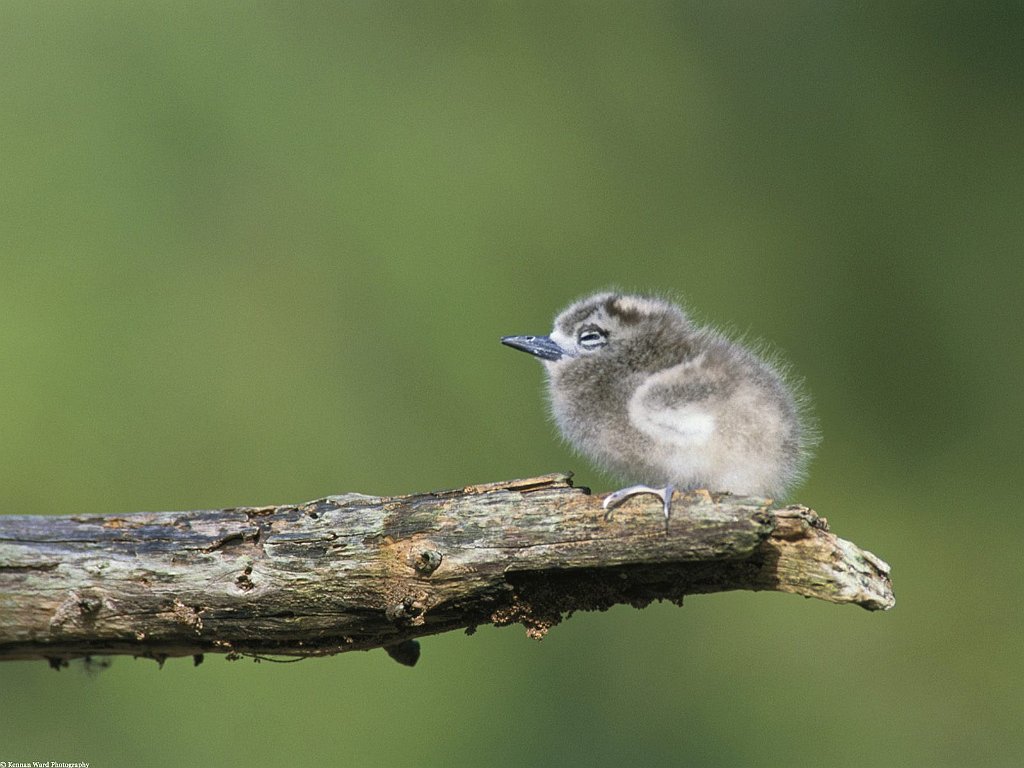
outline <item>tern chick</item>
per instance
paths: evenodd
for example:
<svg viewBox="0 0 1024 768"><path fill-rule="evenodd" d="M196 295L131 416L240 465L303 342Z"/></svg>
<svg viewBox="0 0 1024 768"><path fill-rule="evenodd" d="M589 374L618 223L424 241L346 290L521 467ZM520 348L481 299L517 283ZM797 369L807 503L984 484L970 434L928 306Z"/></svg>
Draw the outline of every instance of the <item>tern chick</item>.
<svg viewBox="0 0 1024 768"><path fill-rule="evenodd" d="M776 366L715 330L694 324L681 308L660 298L600 292L573 303L556 317L550 336L507 336L501 343L534 355L545 364L552 413L565 439L604 469L635 484L610 494L603 503L607 512L632 495L651 492L663 500L666 525L670 514L673 488L686 490L698 488L780 499L802 474L815 440L799 397Z"/></svg>

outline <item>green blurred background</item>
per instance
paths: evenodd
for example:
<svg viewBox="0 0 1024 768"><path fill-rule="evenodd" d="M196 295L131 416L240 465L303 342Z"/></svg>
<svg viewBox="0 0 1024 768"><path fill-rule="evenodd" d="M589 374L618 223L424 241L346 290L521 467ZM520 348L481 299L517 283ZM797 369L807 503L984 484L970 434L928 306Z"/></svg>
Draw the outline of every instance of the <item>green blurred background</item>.
<svg viewBox="0 0 1024 768"><path fill-rule="evenodd" d="M686 605L577 615L538 644L516 627L426 638L415 670L373 651L282 665L208 657L202 667L120 658L99 674L24 662L0 664L0 761L88 760L94 766L270 765L579 765L1004 766L1024 763L1024 676L1020 493L1024 167L1024 7L1019 3L167 3L145 2L5 3L0 11L0 412L1 510L15 514L172 510L301 501L347 490L391 495L568 469L599 491L613 484L561 445L544 415L540 366L498 344L501 334L545 332L555 311L580 294L610 286L679 294L699 318L770 341L806 379L825 440L796 499L828 516L835 531L892 562L898 606L886 615L781 595L741 593L689 598Z"/></svg>

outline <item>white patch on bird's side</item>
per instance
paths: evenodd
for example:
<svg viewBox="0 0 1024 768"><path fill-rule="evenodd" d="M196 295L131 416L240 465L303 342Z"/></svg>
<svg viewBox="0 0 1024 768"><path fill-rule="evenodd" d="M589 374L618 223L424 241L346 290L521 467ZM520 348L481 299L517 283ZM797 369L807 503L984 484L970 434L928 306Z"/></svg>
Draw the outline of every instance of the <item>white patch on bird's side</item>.
<svg viewBox="0 0 1024 768"><path fill-rule="evenodd" d="M638 387L630 399L628 406L628 412L631 423L639 430L659 441L681 449L699 448L707 444L715 430L715 416L703 403L681 403L669 405L657 402L656 390L686 378L685 369L689 367L700 368L703 356L694 359L652 375ZM652 396L656 402L649 402Z"/></svg>

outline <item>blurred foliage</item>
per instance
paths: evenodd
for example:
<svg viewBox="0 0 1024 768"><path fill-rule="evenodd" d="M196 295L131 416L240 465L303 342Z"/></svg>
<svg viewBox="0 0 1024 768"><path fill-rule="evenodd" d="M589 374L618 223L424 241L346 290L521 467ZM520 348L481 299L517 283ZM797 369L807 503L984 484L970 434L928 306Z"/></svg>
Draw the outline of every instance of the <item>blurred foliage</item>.
<svg viewBox="0 0 1024 768"><path fill-rule="evenodd" d="M97 674L30 663L1 664L0 760L83 760L99 766L268 763L367 765L1013 765L1024 757L1020 479L1022 418L1021 252L1024 241L1024 11L1019 3L156 3L5 3L0 12L0 211L0 454L4 513L115 512L294 502L338 492L402 493L574 468L581 483L605 490L612 482L566 451L545 419L539 367L496 343L501 334L545 331L554 313L575 296L607 285L679 294L698 317L771 342L807 381L825 439L799 498L829 517L835 530L893 563L898 606L885 616L764 593L710 596L671 606L576 616L536 644L514 628L426 639L419 667L406 670L378 651L286 665L173 660L164 667L123 658Z"/></svg>

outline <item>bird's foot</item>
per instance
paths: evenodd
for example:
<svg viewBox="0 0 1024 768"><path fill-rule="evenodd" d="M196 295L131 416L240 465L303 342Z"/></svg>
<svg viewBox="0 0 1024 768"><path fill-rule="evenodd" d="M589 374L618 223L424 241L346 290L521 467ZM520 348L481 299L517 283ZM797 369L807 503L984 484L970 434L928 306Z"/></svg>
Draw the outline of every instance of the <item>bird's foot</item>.
<svg viewBox="0 0 1024 768"><path fill-rule="evenodd" d="M631 496L645 494L652 494L662 498L666 529L667 530L671 512L672 497L674 488L670 485L660 489L642 485L634 485L612 492L604 499L603 506L606 511L605 520L610 520L614 512L614 508Z"/></svg>

